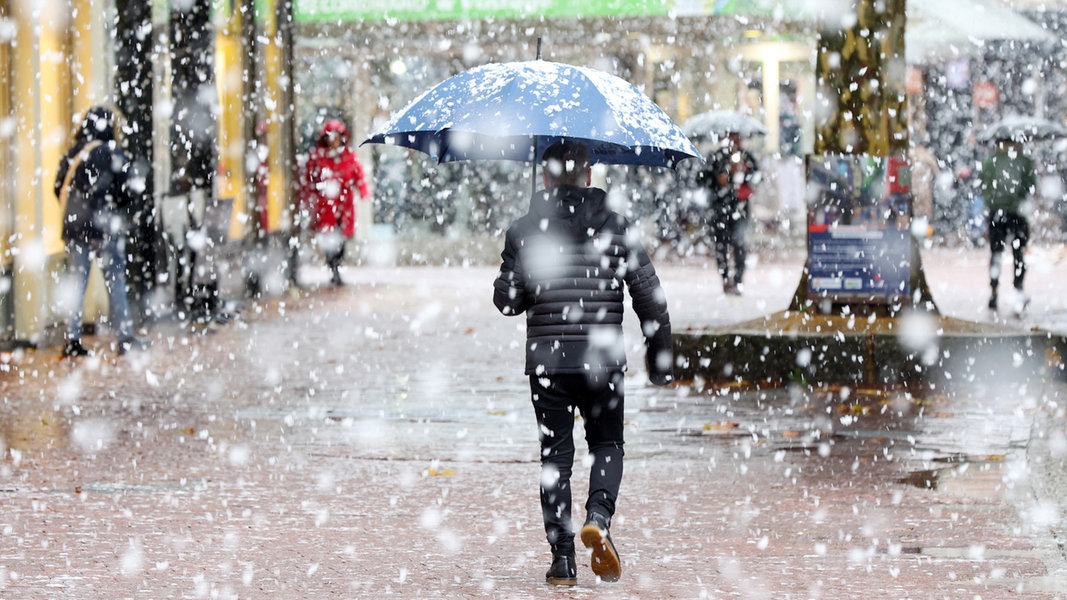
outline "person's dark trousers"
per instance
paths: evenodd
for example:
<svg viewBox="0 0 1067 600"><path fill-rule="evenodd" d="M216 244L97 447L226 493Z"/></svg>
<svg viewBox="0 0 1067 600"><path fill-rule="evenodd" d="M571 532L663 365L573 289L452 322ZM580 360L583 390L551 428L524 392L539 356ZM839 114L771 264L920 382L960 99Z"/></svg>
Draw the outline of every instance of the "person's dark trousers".
<svg viewBox="0 0 1067 600"><path fill-rule="evenodd" d="M541 473L540 496L547 539L555 554L572 551L574 547L571 519L572 500L570 483L575 453L573 433L575 407L583 417L587 444L593 460L590 470L589 489L586 511L600 513L610 518L614 513L623 472L623 414L624 406L623 373L607 372L594 376L583 374L530 376L532 401L538 423L541 446Z"/></svg>
<svg viewBox="0 0 1067 600"><path fill-rule="evenodd" d="M999 281L1000 261L1004 248L1009 238L1013 239L1012 245L1013 263L1014 268L1013 279L1014 288L1022 291L1026 272L1025 257L1025 249L1028 242L1030 231L1028 223L1025 218L1017 214L1008 213L998 211L990 217L988 225L990 247L991 251L990 266L990 282L994 298L996 294Z"/></svg>
<svg viewBox="0 0 1067 600"><path fill-rule="evenodd" d="M345 249L344 244L341 244L339 248L326 254L326 262L331 272L332 279L333 283L340 283L340 274L339 269L344 257Z"/></svg>
<svg viewBox="0 0 1067 600"><path fill-rule="evenodd" d="M727 217L712 223L712 228L716 262L725 286L736 286L742 284L746 257L744 220Z"/></svg>

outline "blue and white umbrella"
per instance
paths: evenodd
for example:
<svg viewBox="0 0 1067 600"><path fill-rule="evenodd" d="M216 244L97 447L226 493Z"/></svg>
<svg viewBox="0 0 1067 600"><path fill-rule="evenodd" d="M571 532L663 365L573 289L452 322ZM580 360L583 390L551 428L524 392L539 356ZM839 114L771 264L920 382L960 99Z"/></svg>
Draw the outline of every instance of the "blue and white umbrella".
<svg viewBox="0 0 1067 600"><path fill-rule="evenodd" d="M699 151L659 107L632 84L602 71L547 61L534 61L486 64L458 74L433 87L393 116L380 132L363 142L399 145L424 152L440 162L481 159L525 161L540 160L544 148L563 138L586 142L593 163L622 164L674 167L684 158L700 158Z"/></svg>

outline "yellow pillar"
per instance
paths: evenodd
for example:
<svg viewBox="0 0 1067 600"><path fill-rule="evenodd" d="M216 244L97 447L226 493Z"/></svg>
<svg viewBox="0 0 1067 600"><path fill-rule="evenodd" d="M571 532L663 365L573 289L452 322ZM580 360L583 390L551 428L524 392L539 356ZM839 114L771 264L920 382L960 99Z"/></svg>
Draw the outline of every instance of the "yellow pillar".
<svg viewBox="0 0 1067 600"><path fill-rule="evenodd" d="M243 191L243 185L245 169L244 142L242 132L241 110L242 72L240 30L237 12L223 16L218 26L215 40L216 80L220 103L220 112L217 123L218 131L219 172L215 182L219 198L234 198L234 214L229 233L232 239L244 238L249 229L250 224L235 217L248 214Z"/></svg>
<svg viewBox="0 0 1067 600"><path fill-rule="evenodd" d="M65 78L65 15L55 10L44 11L42 4L15 3L12 8L14 20L19 23L12 81L13 109L17 129L13 138L18 147L15 153L14 186L15 215L14 280L15 339L36 344L47 326L55 321L53 304L54 278L50 276L50 259L62 251L58 228L59 222L58 208L51 187L65 140L67 88Z"/></svg>
<svg viewBox="0 0 1067 600"><path fill-rule="evenodd" d="M74 0L69 7L54 3L13 3L11 17L18 24L16 45L12 53L11 91L16 130L12 137L14 168L11 174L14 208L12 262L15 339L20 342L39 343L46 328L64 321L65 312L60 305L60 276L65 250L61 237L61 215L53 187L59 161L72 142L75 116L95 102L102 102L108 92L108 81L99 58L107 49L103 7L91 0ZM93 276L87 296L85 317L89 322L106 309L106 297L98 269Z"/></svg>
<svg viewBox="0 0 1067 600"><path fill-rule="evenodd" d="M275 7L273 2L267 2L264 18L265 35L270 42L266 44L264 61L265 77L265 108L267 113L269 157L268 204L268 232L276 231L284 224L281 218L288 209L288 183L287 168L283 154L282 135L283 111L289 111L290 107L281 105L283 96L280 83L283 55L279 40Z"/></svg>
<svg viewBox="0 0 1067 600"><path fill-rule="evenodd" d="M8 167L15 154L12 147L17 139L13 132L4 127L0 134L0 187L0 261L2 261L4 275L9 277L12 264L12 236L14 232L13 211L13 191L11 187L16 179ZM2 40L0 44L0 118L5 118L12 113L12 88L13 74L10 69L13 53L12 40ZM9 326L5 304L4 312L1 317L4 327ZM7 302L10 298L10 290L5 289L0 296ZM3 17L11 17L5 11Z"/></svg>

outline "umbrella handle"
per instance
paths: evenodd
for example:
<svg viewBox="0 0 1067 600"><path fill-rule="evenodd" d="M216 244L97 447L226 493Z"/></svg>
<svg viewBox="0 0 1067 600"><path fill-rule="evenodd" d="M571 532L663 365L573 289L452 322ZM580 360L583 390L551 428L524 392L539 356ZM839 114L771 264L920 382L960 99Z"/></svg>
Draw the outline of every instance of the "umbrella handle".
<svg viewBox="0 0 1067 600"><path fill-rule="evenodd" d="M534 160L531 160L530 179L530 193L531 199L537 191L537 139L535 136L534 141L534 147L532 147L530 154L534 156ZM537 35L537 60L541 60L541 36Z"/></svg>
<svg viewBox="0 0 1067 600"><path fill-rule="evenodd" d="M532 159L531 164L532 168L531 181L531 198L536 192L537 188L536 184L537 164L537 156L536 152L537 148L537 141L535 136L532 143Z"/></svg>
<svg viewBox="0 0 1067 600"><path fill-rule="evenodd" d="M533 142L532 155L532 159L531 192L531 196L536 193L537 153L536 155L537 145L536 136ZM542 36L537 36L536 57L537 61L542 59Z"/></svg>

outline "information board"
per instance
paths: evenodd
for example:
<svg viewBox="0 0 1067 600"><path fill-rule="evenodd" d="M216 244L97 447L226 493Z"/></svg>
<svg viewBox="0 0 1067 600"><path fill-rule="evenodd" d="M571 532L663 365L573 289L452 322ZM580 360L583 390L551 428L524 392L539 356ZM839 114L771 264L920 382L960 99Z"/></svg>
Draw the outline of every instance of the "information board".
<svg viewBox="0 0 1067 600"><path fill-rule="evenodd" d="M910 294L910 225L911 199L908 166L904 157L878 157L863 155L823 155L807 157L808 253L808 293L810 299L848 303L853 302L894 303Z"/></svg>

